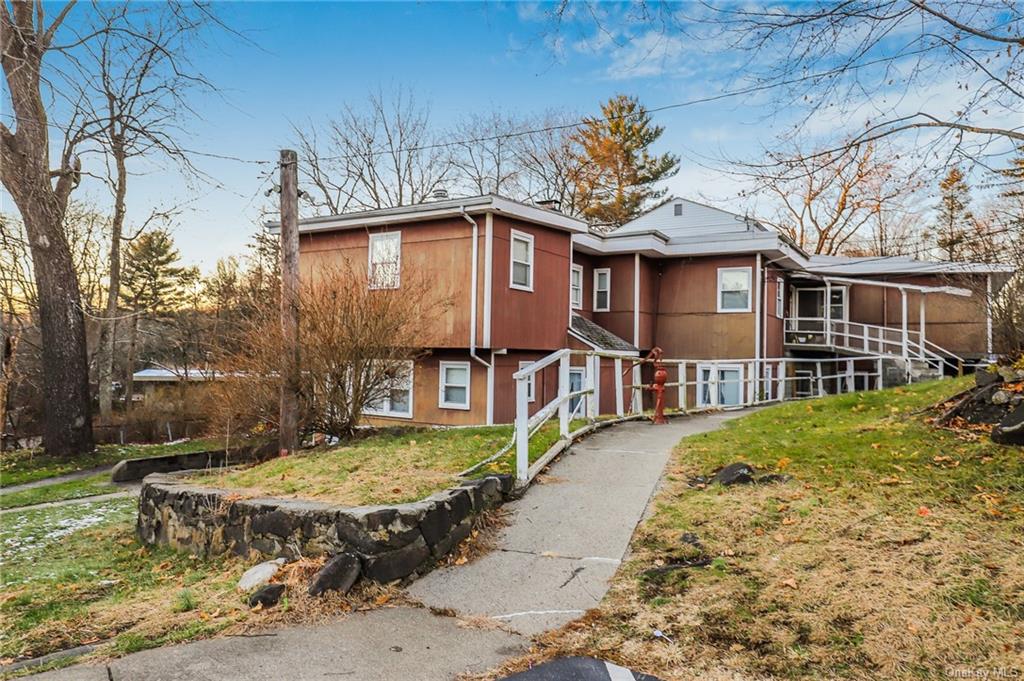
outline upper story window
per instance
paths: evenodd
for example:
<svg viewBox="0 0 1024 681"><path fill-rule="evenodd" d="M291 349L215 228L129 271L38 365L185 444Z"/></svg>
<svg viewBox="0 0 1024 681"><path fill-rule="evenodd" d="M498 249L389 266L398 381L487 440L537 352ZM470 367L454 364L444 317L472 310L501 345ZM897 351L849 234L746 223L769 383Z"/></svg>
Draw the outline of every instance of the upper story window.
<svg viewBox="0 0 1024 681"><path fill-rule="evenodd" d="M751 312L751 275L752 271L750 267L718 268L718 283L717 287L718 307L718 312Z"/></svg>
<svg viewBox="0 0 1024 681"><path fill-rule="evenodd" d="M780 318L784 318L785 283L785 280L779 276L776 281L776 317Z"/></svg>
<svg viewBox="0 0 1024 681"><path fill-rule="evenodd" d="M471 368L469 362L450 362L442 361L439 365L440 376L439 385L439 407L444 408L469 410L470 406L470 384Z"/></svg>
<svg viewBox="0 0 1024 681"><path fill-rule="evenodd" d="M610 311L610 268L596 268L594 272L594 311Z"/></svg>
<svg viewBox="0 0 1024 681"><path fill-rule="evenodd" d="M674 205L674 216L682 216L683 212L683 207L681 203L677 203L675 204Z"/></svg>
<svg viewBox="0 0 1024 681"><path fill-rule="evenodd" d="M570 296L572 309L581 309L583 302L583 265L573 264L571 269L570 278Z"/></svg>
<svg viewBox="0 0 1024 681"><path fill-rule="evenodd" d="M401 232L382 232L369 235L369 251L368 276L370 289L399 289L400 279L401 245Z"/></svg>
<svg viewBox="0 0 1024 681"><path fill-rule="evenodd" d="M533 235L512 230L511 239L510 288L532 291L533 287L534 241Z"/></svg>

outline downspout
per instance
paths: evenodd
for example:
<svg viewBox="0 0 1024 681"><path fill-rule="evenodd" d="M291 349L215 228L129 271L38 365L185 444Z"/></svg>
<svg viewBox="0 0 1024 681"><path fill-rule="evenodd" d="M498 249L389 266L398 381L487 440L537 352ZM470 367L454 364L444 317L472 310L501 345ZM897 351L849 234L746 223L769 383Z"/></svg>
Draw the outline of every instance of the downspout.
<svg viewBox="0 0 1024 681"><path fill-rule="evenodd" d="M479 229L475 220L466 213L464 205L459 207L462 217L468 221L472 226L471 265L470 310L470 328L469 339L470 349L469 353L471 358L486 368L488 384L486 411L490 418L493 413L492 399L493 375L492 365L476 354L477 330L477 295L478 273L478 255L479 249L478 245Z"/></svg>
<svg viewBox="0 0 1024 681"><path fill-rule="evenodd" d="M752 390L751 401L757 401L760 386L761 364L761 356L762 332L761 323L763 311L762 310L762 255L759 251L756 255L756 273L755 282L756 288L754 297L755 305L755 333L754 374L751 386Z"/></svg>

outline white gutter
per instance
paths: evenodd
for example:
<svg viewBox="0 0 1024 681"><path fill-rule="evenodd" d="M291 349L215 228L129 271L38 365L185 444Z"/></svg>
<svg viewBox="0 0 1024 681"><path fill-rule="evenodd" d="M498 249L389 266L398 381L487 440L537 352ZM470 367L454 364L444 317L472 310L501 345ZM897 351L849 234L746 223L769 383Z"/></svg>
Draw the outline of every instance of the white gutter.
<svg viewBox="0 0 1024 681"><path fill-rule="evenodd" d="M491 348L492 303L493 247L493 213L487 212L485 216L484 284L483 329L483 347Z"/></svg>
<svg viewBox="0 0 1024 681"><path fill-rule="evenodd" d="M490 368L490 364L476 354L477 328L477 294L478 272L478 243L479 229L476 221L463 210L461 214L472 226L471 267L470 306L470 330L469 334L470 356L483 366Z"/></svg>

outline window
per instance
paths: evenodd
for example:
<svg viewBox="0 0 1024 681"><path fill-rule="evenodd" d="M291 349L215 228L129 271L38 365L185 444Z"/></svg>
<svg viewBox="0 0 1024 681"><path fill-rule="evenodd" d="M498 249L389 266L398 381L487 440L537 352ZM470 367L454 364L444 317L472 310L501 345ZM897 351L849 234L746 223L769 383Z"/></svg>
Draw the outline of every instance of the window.
<svg viewBox="0 0 1024 681"><path fill-rule="evenodd" d="M570 284L571 305L572 309L581 309L583 300L583 266L575 264L571 267Z"/></svg>
<svg viewBox="0 0 1024 681"><path fill-rule="evenodd" d="M682 216L683 211L683 207L681 203L677 203L675 204L674 205L674 216Z"/></svg>
<svg viewBox="0 0 1024 681"><path fill-rule="evenodd" d="M441 361L439 367L440 378L439 383L439 406L443 408L469 410L470 406L470 380L471 370L469 362L449 362Z"/></svg>
<svg viewBox="0 0 1024 681"><path fill-rule="evenodd" d="M779 318L784 318L785 281L781 277L776 279L776 310L775 315Z"/></svg>
<svg viewBox="0 0 1024 681"><path fill-rule="evenodd" d="M534 237L529 234L511 230L511 245L510 288L532 291L533 285Z"/></svg>
<svg viewBox="0 0 1024 681"><path fill-rule="evenodd" d="M583 389L585 374L585 369L579 368L570 368L569 373L569 389L570 393L578 392ZM570 418L586 414L585 395L576 395L570 399L569 406Z"/></svg>
<svg viewBox="0 0 1024 681"><path fill-rule="evenodd" d="M379 398L367 404L364 410L366 414L385 416L411 418L413 414L412 405L414 366L412 361L396 362L394 378L390 382L385 391Z"/></svg>
<svg viewBox="0 0 1024 681"><path fill-rule="evenodd" d="M610 311L610 268L600 268L594 270L594 311Z"/></svg>
<svg viewBox="0 0 1024 681"><path fill-rule="evenodd" d="M718 268L718 312L750 312L751 267L739 267L737 268Z"/></svg>
<svg viewBox="0 0 1024 681"><path fill-rule="evenodd" d="M720 365L716 367L711 365L698 365L698 406L737 406L743 403L742 394L743 396L742 365Z"/></svg>
<svg viewBox="0 0 1024 681"><path fill-rule="evenodd" d="M526 382L527 386L527 402L535 402L535 390L536 372L535 374L530 375ZM518 365L519 370L521 370L532 364L534 361L520 361Z"/></svg>
<svg viewBox="0 0 1024 681"><path fill-rule="evenodd" d="M370 289L399 289L400 277L401 243L400 232L383 232L371 234L369 238L369 256L368 275Z"/></svg>

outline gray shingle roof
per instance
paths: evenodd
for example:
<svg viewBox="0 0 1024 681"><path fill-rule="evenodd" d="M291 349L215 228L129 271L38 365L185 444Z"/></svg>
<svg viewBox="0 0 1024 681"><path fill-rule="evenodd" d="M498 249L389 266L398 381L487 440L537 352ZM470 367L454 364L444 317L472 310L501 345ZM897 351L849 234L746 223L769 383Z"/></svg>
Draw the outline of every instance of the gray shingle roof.
<svg viewBox="0 0 1024 681"><path fill-rule="evenodd" d="M571 330L599 350L606 351L621 351L636 352L638 348L592 321L574 313L571 317Z"/></svg>

